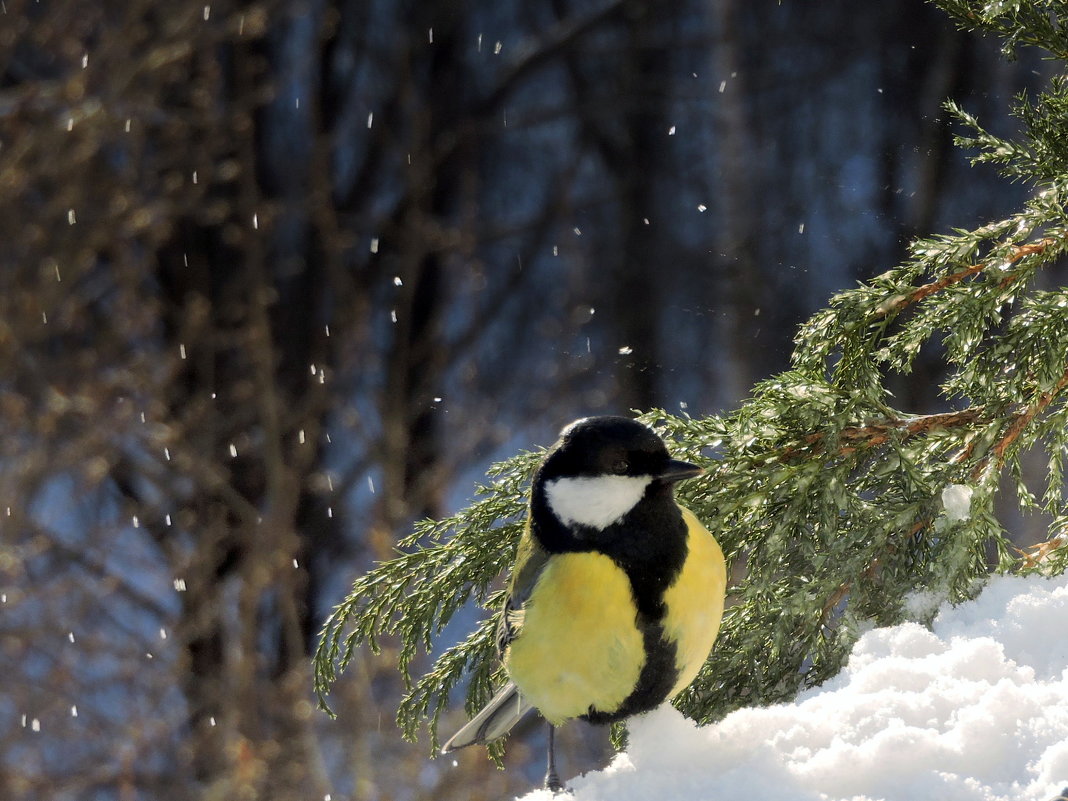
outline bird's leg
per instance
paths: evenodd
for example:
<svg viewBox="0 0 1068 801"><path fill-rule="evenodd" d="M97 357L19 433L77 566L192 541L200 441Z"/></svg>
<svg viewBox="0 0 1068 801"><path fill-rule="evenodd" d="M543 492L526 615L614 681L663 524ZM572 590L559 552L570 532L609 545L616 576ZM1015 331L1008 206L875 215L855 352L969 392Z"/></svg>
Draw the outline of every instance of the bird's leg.
<svg viewBox="0 0 1068 801"><path fill-rule="evenodd" d="M547 750L547 772L545 778L545 787L554 793L559 792L564 789L558 775L555 762L554 745L554 741L555 727L550 722L548 725Z"/></svg>

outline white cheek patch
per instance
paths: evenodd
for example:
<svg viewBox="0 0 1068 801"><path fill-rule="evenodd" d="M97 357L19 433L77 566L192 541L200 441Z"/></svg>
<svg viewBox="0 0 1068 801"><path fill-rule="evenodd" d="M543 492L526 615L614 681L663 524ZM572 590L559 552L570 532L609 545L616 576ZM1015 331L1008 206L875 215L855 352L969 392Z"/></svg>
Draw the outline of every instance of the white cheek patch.
<svg viewBox="0 0 1068 801"><path fill-rule="evenodd" d="M601 530L615 523L628 513L641 499L652 479L648 476L623 476L607 475L597 476L562 478L547 482L545 488L548 503L555 515L566 525L579 524Z"/></svg>

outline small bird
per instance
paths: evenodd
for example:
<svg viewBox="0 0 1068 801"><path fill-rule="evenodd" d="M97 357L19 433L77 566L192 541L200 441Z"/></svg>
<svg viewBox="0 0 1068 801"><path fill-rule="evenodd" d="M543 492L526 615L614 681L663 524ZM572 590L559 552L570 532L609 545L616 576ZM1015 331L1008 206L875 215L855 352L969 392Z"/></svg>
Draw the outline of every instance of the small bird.
<svg viewBox="0 0 1068 801"><path fill-rule="evenodd" d="M497 647L510 681L441 749L443 753L502 737L533 707L549 722L547 788L560 790L553 748L554 727L573 717L603 725L651 710L689 686L710 654L722 616L726 583L725 560L718 543L690 511L678 505L673 495L675 482L702 474L701 467L672 458L662 439L648 426L624 416L583 417L565 427L534 476L527 520L498 627Z"/></svg>

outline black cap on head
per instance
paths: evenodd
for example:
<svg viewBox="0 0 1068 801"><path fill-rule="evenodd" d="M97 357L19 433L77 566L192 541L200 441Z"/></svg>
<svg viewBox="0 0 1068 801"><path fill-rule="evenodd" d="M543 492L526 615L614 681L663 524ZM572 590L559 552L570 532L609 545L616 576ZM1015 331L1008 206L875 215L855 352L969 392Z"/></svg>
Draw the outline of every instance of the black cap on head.
<svg viewBox="0 0 1068 801"><path fill-rule="evenodd" d="M701 473L699 468L672 459L662 439L648 426L630 418L619 416L600 416L578 419L564 428L559 440L543 466L543 479L567 476L624 475L662 477L668 480L677 480Z"/></svg>

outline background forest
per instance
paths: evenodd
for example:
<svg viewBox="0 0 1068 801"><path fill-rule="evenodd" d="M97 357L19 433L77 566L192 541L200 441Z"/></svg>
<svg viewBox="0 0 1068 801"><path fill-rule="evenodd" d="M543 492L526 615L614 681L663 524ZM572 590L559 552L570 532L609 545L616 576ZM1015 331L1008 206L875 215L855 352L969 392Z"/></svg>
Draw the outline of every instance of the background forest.
<svg viewBox="0 0 1068 801"><path fill-rule="evenodd" d="M537 737L513 738L506 774L475 753L455 767L402 740L392 718L402 688L388 660L360 654L332 698L338 721L315 710L309 658L321 619L370 561L388 556L414 520L461 506L492 460L552 440L562 424L581 414L661 407L697 415L735 407L755 381L785 366L797 325L836 292L901 262L909 237L980 224L1012 210L1025 193L954 148L942 101L951 97L995 134L1013 131L1008 98L1044 82L1047 65L1028 51L1006 61L997 42L960 32L941 11L914 0L881 3L709 0L657 4L649 0L196 2L5 0L0 10L0 637L0 798L133 799L499 798L527 787L541 769L515 770ZM925 354L894 390L899 408L936 413L937 353ZM605 738L577 725L563 734L568 752L597 765Z"/></svg>

